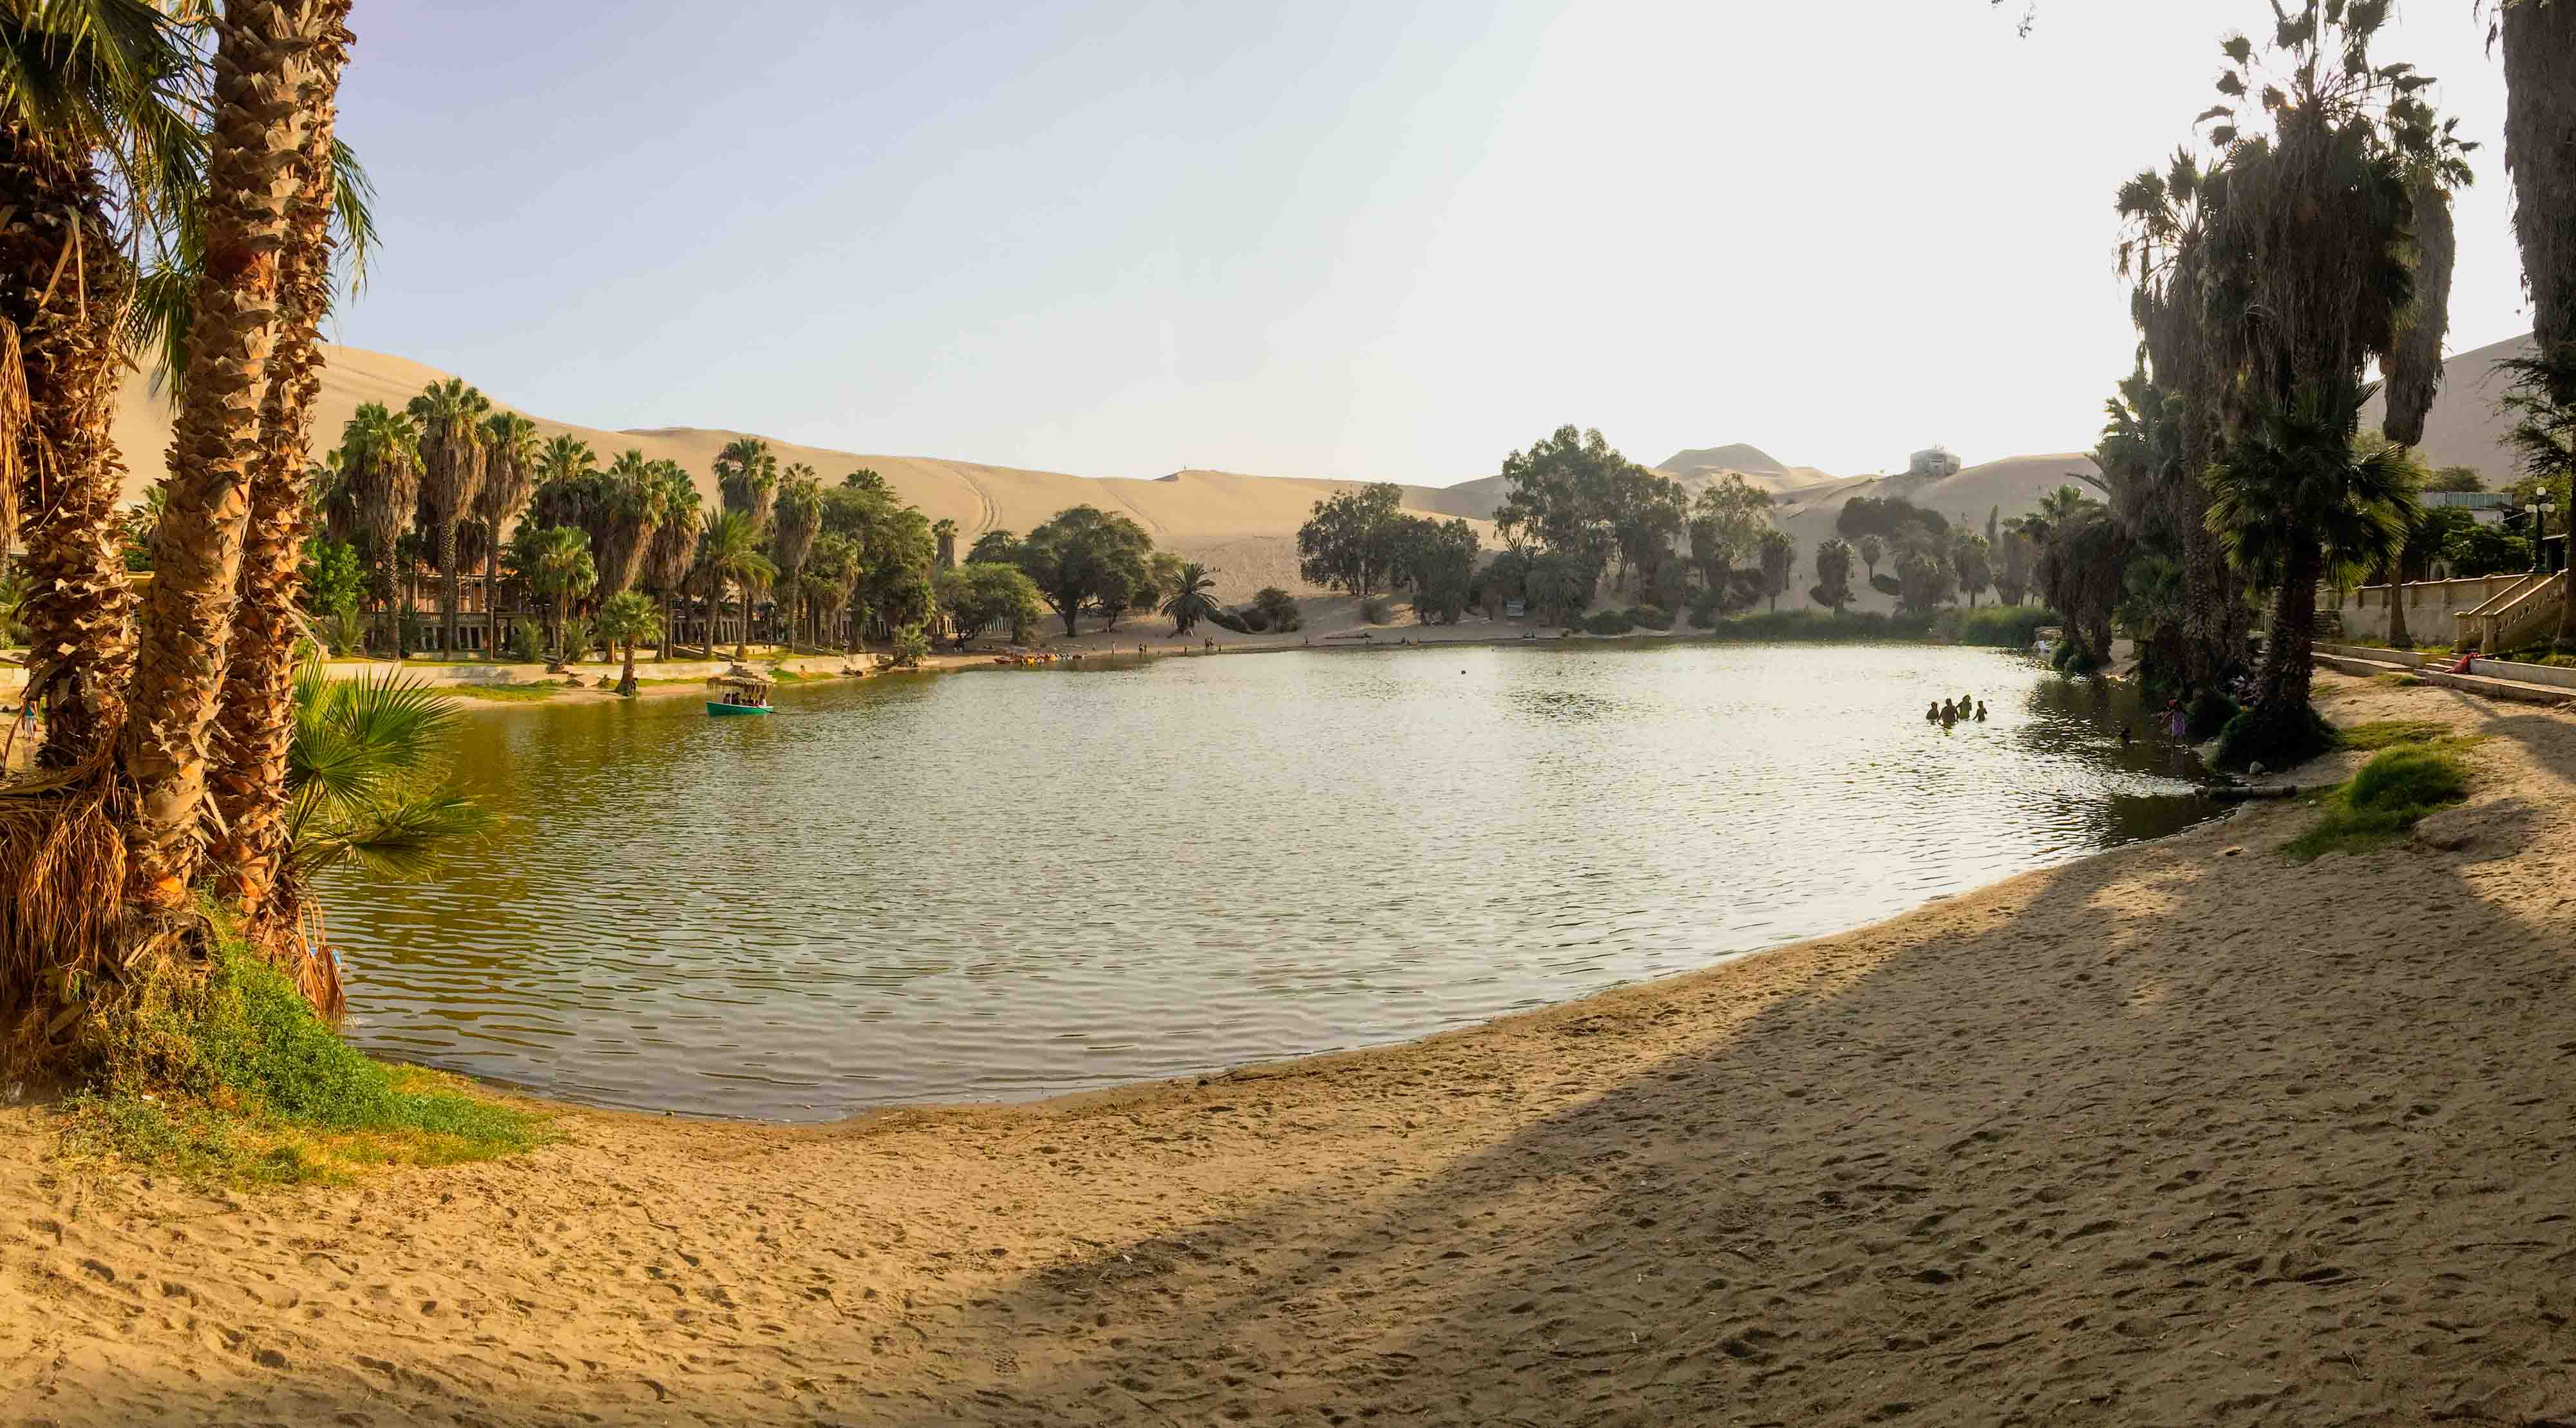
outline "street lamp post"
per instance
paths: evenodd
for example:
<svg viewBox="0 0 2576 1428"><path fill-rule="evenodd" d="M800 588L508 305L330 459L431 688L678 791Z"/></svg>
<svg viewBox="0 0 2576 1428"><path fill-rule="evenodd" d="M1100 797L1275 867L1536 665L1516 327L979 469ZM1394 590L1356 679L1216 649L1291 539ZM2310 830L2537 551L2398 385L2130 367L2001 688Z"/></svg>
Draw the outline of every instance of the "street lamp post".
<svg viewBox="0 0 2576 1428"><path fill-rule="evenodd" d="M2534 560L2530 573L2537 574L2545 571L2545 539L2547 532L2548 517L2556 511L2554 500L2543 498L2526 503L2523 509L2533 517L2532 541Z"/></svg>

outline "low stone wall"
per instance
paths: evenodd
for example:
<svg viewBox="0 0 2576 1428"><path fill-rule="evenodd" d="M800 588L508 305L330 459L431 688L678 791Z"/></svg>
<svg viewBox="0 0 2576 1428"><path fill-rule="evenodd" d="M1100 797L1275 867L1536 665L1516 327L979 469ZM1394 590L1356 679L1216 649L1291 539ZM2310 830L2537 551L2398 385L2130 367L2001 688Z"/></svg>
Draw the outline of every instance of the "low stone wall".
<svg viewBox="0 0 2576 1428"><path fill-rule="evenodd" d="M2456 640L2458 632L2456 616L2468 612L2528 577L2519 572L2465 579L2411 583L2405 587L2408 631L2415 640L2449 644ZM2351 638L2386 640L2389 586L2363 586L2347 592L2320 587L2318 606L2320 612L2338 614L2344 635Z"/></svg>

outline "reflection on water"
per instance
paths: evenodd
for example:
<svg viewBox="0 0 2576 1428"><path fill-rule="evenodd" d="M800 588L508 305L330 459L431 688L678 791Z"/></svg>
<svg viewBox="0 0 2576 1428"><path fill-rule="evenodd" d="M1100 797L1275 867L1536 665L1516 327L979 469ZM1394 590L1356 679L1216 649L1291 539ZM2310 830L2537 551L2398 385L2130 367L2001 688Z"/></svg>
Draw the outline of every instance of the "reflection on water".
<svg viewBox="0 0 2576 1428"><path fill-rule="evenodd" d="M360 1042L379 1051L605 1104L792 1119L834 1118L882 1102L1020 1097L1409 1037L1870 921L1955 891L2209 817L2146 713L2107 686L2061 681L2025 661L1978 649L1673 645L1611 649L1478 648L1222 657L782 689L769 719L714 720L692 699L478 711L467 722L462 760L511 822L429 885L383 888L342 877L328 891ZM1985 699L1993 720L1946 731L1922 718L1926 701L1965 691Z"/></svg>

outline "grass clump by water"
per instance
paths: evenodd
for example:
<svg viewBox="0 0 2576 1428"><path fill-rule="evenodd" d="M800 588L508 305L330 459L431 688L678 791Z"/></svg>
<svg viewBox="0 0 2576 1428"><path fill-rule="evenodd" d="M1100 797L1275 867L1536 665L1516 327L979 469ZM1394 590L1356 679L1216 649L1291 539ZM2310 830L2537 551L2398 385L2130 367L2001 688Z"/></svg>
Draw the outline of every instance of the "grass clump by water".
<svg viewBox="0 0 2576 1428"><path fill-rule="evenodd" d="M210 969L203 975L165 975L152 981L113 1015L99 1018L91 1037L98 1070L91 1086L64 1101L66 1155L172 1172L192 1180L272 1185L341 1180L359 1166L448 1164L519 1153L553 1138L544 1118L469 1094L455 1078L379 1062L358 1052L317 1016L291 983L219 928Z"/></svg>
<svg viewBox="0 0 2576 1428"><path fill-rule="evenodd" d="M439 692L467 698L501 702L537 702L551 699L564 692L568 685L533 684L463 684L441 687Z"/></svg>
<svg viewBox="0 0 2576 1428"><path fill-rule="evenodd" d="M2287 844L2284 852L2295 861L2305 862L2327 853L2361 851L2407 833L2427 814L2465 799L2469 783L2468 766L2448 741L2399 743L2378 753L2350 782L2324 795L2319 823Z"/></svg>
<svg viewBox="0 0 2576 1428"><path fill-rule="evenodd" d="M1810 609L1756 612L1703 619L1696 612L1691 622L1723 640L1823 642L1899 642L1920 640L2005 648L2028 648L2041 628L2063 623L2055 613L2033 606L1992 606L1973 610L1946 608L1931 613L1841 612Z"/></svg>

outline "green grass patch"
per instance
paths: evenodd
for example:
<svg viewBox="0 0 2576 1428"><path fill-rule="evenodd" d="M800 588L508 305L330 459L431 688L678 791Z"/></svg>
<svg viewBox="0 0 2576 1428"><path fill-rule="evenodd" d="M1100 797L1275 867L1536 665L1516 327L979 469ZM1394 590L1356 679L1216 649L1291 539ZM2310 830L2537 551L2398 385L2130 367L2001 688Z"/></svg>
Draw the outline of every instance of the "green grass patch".
<svg viewBox="0 0 2576 1428"><path fill-rule="evenodd" d="M2405 745L2424 745L2450 741L2449 725L2435 721L2388 720L2364 723L2340 728L2336 731L2337 743L2344 748L2374 752Z"/></svg>
<svg viewBox="0 0 2576 1428"><path fill-rule="evenodd" d="M449 1164L524 1152L555 1137L545 1117L483 1099L452 1076L377 1061L358 1052L316 1015L289 982L228 937L221 937L209 973L164 975L144 987L124 1009L100 1016L94 1038L102 1066L92 1085L64 1102L64 1153L71 1158L175 1173L186 1179L258 1186L346 1180L354 1170L372 1166Z"/></svg>
<svg viewBox="0 0 2576 1428"><path fill-rule="evenodd" d="M2386 687L2412 687L2422 685L2424 681L2415 675L2391 672L2369 676L2369 682L2375 685Z"/></svg>
<svg viewBox="0 0 2576 1428"><path fill-rule="evenodd" d="M2385 748L2350 781L2320 798L2321 815L2317 824L2285 846L2285 854L2295 861L2305 862L2328 853L2361 851L2405 834L2427 814L2465 799L2469 784L2468 766L2454 748L2413 742Z"/></svg>

